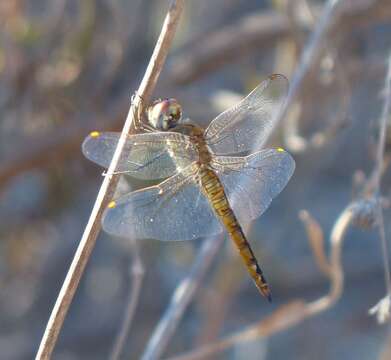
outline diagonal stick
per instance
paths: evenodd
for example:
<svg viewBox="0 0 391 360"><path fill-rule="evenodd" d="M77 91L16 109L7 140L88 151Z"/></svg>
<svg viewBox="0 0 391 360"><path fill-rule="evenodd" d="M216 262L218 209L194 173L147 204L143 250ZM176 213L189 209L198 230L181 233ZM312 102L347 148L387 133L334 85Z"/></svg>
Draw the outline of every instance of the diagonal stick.
<svg viewBox="0 0 391 360"><path fill-rule="evenodd" d="M73 259L57 299L48 322L36 356L36 360L50 359L65 318L72 300L92 251L101 228L101 220L103 212L109 202L112 198L120 176L112 175L104 178L89 219ZM160 35L141 83L136 96L130 107L118 144L112 160L108 170L109 174L113 173L117 167L127 136L130 132L134 123L137 112L150 97L155 86L165 61L170 46L172 42L183 7L183 0L171 1Z"/></svg>

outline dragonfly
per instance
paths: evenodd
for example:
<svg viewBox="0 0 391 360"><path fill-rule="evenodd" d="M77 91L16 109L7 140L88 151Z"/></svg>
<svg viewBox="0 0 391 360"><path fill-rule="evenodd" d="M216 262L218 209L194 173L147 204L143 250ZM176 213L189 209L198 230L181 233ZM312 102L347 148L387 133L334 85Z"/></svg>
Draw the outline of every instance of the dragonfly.
<svg viewBox="0 0 391 360"><path fill-rule="evenodd" d="M182 118L182 108L176 99L164 99L151 104L147 110L148 122L141 133L128 135L116 172L127 174L138 179L151 180L161 180L159 184L131 192L110 203L103 216L102 225L105 231L116 236L167 241L186 241L219 234L226 231L235 244L246 267L260 293L271 301L270 288L243 230L244 226L260 216L269 206L272 200L285 187L294 171L295 162L288 152L281 148L271 149L262 149L276 123L288 89L288 81L283 75L273 74L263 81L248 95L237 104L217 116L206 129ZM83 142L82 151L88 159L108 169L120 136L119 133L93 131Z"/></svg>

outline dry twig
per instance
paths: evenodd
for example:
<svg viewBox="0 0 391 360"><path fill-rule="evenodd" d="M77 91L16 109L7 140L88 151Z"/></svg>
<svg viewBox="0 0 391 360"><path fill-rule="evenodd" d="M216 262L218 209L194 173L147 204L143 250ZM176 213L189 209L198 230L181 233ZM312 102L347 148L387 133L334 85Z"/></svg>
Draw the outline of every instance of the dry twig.
<svg viewBox="0 0 391 360"><path fill-rule="evenodd" d="M91 214L69 270L59 294L50 317L36 357L36 359L48 359L50 358L69 307L94 246L101 227L101 219L103 212L113 195L120 176L109 175L104 178ZM127 137L135 120L135 115L137 112L150 97L154 88L164 63L178 23L183 6L183 0L173 1L172 2L164 22L163 27L145 74L139 88L136 96L130 107L119 141L107 174L113 174L116 168Z"/></svg>
<svg viewBox="0 0 391 360"><path fill-rule="evenodd" d="M200 250L188 276L180 282L173 294L170 303L155 329L149 341L141 359L144 360L151 360L158 359L162 355L177 327L185 311L193 298L201 283L206 273L210 267L217 252L226 237L223 234L216 237L211 237L205 240Z"/></svg>
<svg viewBox="0 0 391 360"><path fill-rule="evenodd" d="M328 0L325 5L316 27L310 37L301 55L297 69L295 71L291 80L288 95L280 114L280 118L283 118L289 107L294 101L298 95L301 86L313 63L321 51L321 45L332 22L336 20L338 9L339 11L339 4L343 2L339 0Z"/></svg>
<svg viewBox="0 0 391 360"><path fill-rule="evenodd" d="M298 102L294 103L286 117L283 128L284 142L287 149L293 153L297 153L310 150L316 148L322 147L333 139L338 134L340 129L346 126L346 115L349 104L349 98L350 90L348 85L346 71L343 67L339 59L338 52L331 44L329 39L325 37L324 42L322 59L327 61L327 68L328 78L333 77L337 94L333 96L339 99L341 106L340 115L334 116L332 123L325 128L312 134L308 139L301 134L299 128L299 119L302 114L304 106ZM304 12L306 15L306 21L310 22L312 26L315 26L317 20L311 8L306 0L299 0L297 5L301 10L300 14ZM298 22L297 15L292 17L292 23Z"/></svg>
<svg viewBox="0 0 391 360"><path fill-rule="evenodd" d="M138 242L134 239L128 239L131 243L131 250L133 254L133 259L131 269L131 286L129 292L126 310L122 324L114 343L109 359L111 360L115 360L119 359L125 345L126 340L128 336L137 306L139 299L142 284L144 276L144 267L140 256Z"/></svg>
<svg viewBox="0 0 391 360"><path fill-rule="evenodd" d="M253 52L266 52L281 39L292 36L290 23L284 14L269 10L245 16L236 23L207 34L195 39L173 60L171 68L171 78L174 83L185 84L191 82L221 67ZM351 1L351 5L341 10L342 15L331 34L331 39L341 33L346 34L359 27L391 20L391 4L380 0L364 0L368 3L365 7L357 1ZM298 25L302 31L306 31L311 27L311 21L307 18L300 18ZM317 19L323 16L322 6L315 6L312 11Z"/></svg>
<svg viewBox="0 0 391 360"><path fill-rule="evenodd" d="M383 211L381 201L381 179L383 172L387 122L389 121L391 113L391 53L388 59L388 72L385 80L384 93L385 100L380 118L380 130L375 167L374 168L369 188L373 187L373 192L372 197L377 200L375 209L377 217L377 224L381 243L385 276L386 295L378 304L370 310L370 314L377 314L379 323L384 322L389 319L390 313L391 281L389 258L389 251L385 233Z"/></svg>

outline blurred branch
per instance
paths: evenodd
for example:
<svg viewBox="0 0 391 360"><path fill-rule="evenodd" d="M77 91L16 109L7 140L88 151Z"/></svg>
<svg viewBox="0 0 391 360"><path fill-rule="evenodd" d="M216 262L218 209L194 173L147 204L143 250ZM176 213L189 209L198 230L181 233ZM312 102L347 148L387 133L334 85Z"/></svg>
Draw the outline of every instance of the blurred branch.
<svg viewBox="0 0 391 360"><path fill-rule="evenodd" d="M379 120L379 130L378 145L377 149L375 166L374 166L372 179L367 190L369 192L380 193L381 179L383 173L384 155L386 139L387 122L390 120L391 114L391 55L390 53L387 64L387 68L388 68L383 91L382 92L382 96L384 97L384 101L382 111Z"/></svg>
<svg viewBox="0 0 391 360"><path fill-rule="evenodd" d="M331 43L329 39L325 36L323 50L322 63L323 79L326 75L329 80L323 80L328 82L333 81L335 84L334 88L336 93L334 96L339 99L342 108L337 111L338 114L326 128L316 132L308 138L300 134L299 120L302 116L304 105L303 107L302 102L296 102L292 104L291 110L286 116L283 129L284 143L287 149L293 153L297 153L310 150L310 149L322 147L333 139L347 124L347 112L349 105L349 95L351 92L348 85L347 72L339 59L338 52ZM316 26L317 19L313 13L311 8L306 0L299 0L300 10L305 13L310 20L313 26ZM295 17L292 21L297 21Z"/></svg>
<svg viewBox="0 0 391 360"><path fill-rule="evenodd" d="M222 28L217 31L203 35L190 42L181 53L174 58L170 67L170 73L171 81L180 84L186 84L204 76L226 64L231 63L252 52L267 52L277 41L292 35L290 22L284 14L269 10L243 17L239 22ZM342 33L348 33L361 26L366 26L391 19L391 3L380 0L366 0L366 6L358 1L351 1L349 7L345 6L341 11L341 17L337 19L330 36L332 38ZM311 26L311 20L306 17L298 18L297 26L308 31ZM323 9L320 5L312 7L312 12L317 19L322 16Z"/></svg>
<svg viewBox="0 0 391 360"><path fill-rule="evenodd" d="M313 218L311 216L307 210L303 210L299 212L299 217L305 227L309 241L310 246L319 269L323 274L329 277L331 272L330 265L324 251L324 236L323 231L319 223Z"/></svg>
<svg viewBox="0 0 391 360"><path fill-rule="evenodd" d="M189 275L181 281L172 295L170 303L155 329L142 356L141 360L152 360L160 358L167 346L169 341L174 333L186 309L193 298L201 283L207 271L210 267L217 252L225 239L225 235L221 234L216 237L212 236L205 240L190 271Z"/></svg>
<svg viewBox="0 0 391 360"><path fill-rule="evenodd" d="M171 360L190 360L201 359L221 352L239 343L267 337L279 332L295 326L308 318L316 315L326 310L335 304L341 296L343 289L343 272L341 260L342 247L348 227L353 224L357 214L357 206L353 203L345 208L336 221L333 227L330 237L331 252L329 258L324 254L323 239L323 233L319 236L320 227L315 220L307 212L304 221L311 246L315 246L320 253L313 253L327 263L327 270L330 281L330 290L326 295L312 302L306 302L303 300L296 300L282 306L271 315L254 324L249 326L245 329L212 344L204 346L196 350L168 359ZM307 227L319 226L316 231Z"/></svg>
<svg viewBox="0 0 391 360"><path fill-rule="evenodd" d="M339 6L344 0L328 0L325 4L316 26L313 32L310 36L301 54L298 65L291 79L290 86L287 98L279 115L279 119L282 119L286 114L289 107L294 101L298 95L300 87L301 87L309 71L311 66L321 51L321 45L331 24L339 14L337 14L341 6Z"/></svg>
<svg viewBox="0 0 391 360"><path fill-rule="evenodd" d="M79 31L77 35L70 31L64 31L64 25L67 21L65 11L67 0L56 0L50 3L48 10L48 14L43 21L39 22L40 36L39 40L34 45L34 52L27 46L21 46L21 44L15 44L15 40L10 40L6 41L7 46L5 51L9 54L10 60L14 57L19 58L20 62L13 71L10 72L7 86L8 90L6 97L1 104L1 108L3 111L9 108L20 107L21 100L24 97L31 99L40 97L45 100L57 90L54 86L50 91L46 91L37 85L39 72L45 67L56 54L70 49L74 43L79 41L84 37L86 32L92 34L91 27L87 26L83 21L90 18L86 14L94 13L95 4L88 2L83 2L81 6L80 13L82 14L80 27L84 27L84 31ZM24 56L17 56L10 51L9 47L15 47L14 52L23 52ZM65 72L62 70L57 70L57 72ZM78 25L73 28L78 30Z"/></svg>
<svg viewBox="0 0 391 360"><path fill-rule="evenodd" d="M208 278L208 287L202 292L197 300L197 312L200 316L199 322L200 324L199 331L194 342L195 346L210 342L218 338L225 320L230 313L230 308L240 294L243 283L243 276L248 279L247 275L237 269L242 266L241 260L231 242L227 242L220 253L224 253L224 261L218 261L214 271ZM247 228L244 233L248 233Z"/></svg>
<svg viewBox="0 0 391 360"><path fill-rule="evenodd" d="M18 151L11 152L12 156L3 161L0 171L0 188L4 186L9 180L23 172L28 171L32 169L46 166L49 161L54 159L58 162L75 155L80 155L80 144L84 137L92 128L96 128L98 123L101 129L110 130L114 130L119 128L122 120L127 111L129 98L129 94L125 93L113 104L105 108L105 113L98 116L98 118L88 115L87 121L84 110L74 118L66 122L63 129L54 131L42 137L34 139L26 139L23 148L18 148ZM346 73L349 82L358 80L362 81L377 78L383 74L385 69L384 58L373 56L368 59L364 60L357 58L350 59L346 66ZM319 139L316 132L313 138L315 142ZM330 96L335 95L331 91ZM294 105L290 110L294 111ZM334 131L332 126L329 130ZM325 137L329 136L327 132ZM165 76L165 84L167 79ZM290 113L287 115L289 119Z"/></svg>
<svg viewBox="0 0 391 360"><path fill-rule="evenodd" d="M177 356L167 359L168 360L188 360L203 359L226 350L236 344L254 340L269 336L276 332L281 331L294 325L301 321L300 317L305 313L305 303L301 301L293 301L282 306L271 315L261 321L249 326L243 330L226 337L223 339L212 344L203 346L196 350Z"/></svg>
<svg viewBox="0 0 391 360"><path fill-rule="evenodd" d="M379 358L379 360L389 360L391 357L391 333L389 328L388 333L388 335L386 339L385 344L381 351Z"/></svg>
<svg viewBox="0 0 391 360"><path fill-rule="evenodd" d="M381 179L383 171L384 157L386 135L387 123L390 119L391 111L391 52L388 59L388 70L384 87L384 103L380 120L380 132L376 162L376 165L374 170L375 174L375 194L379 197L381 193ZM385 283L388 296L391 296L391 279L390 275L389 252L385 234L383 212L381 204L381 201L378 201L379 231L382 247L384 271L385 271Z"/></svg>
<svg viewBox="0 0 391 360"><path fill-rule="evenodd" d="M101 227L101 220L104 210L109 202L112 198L120 176L109 175L104 178L88 222L62 287L59 294L50 317L36 357L36 359L48 359L50 358L69 307L94 246ZM172 1L164 22L161 33L157 42L146 71L135 98L130 107L119 141L108 170L108 174L113 174L116 168L128 135L132 128L138 110L144 106L144 102L148 102L164 64L169 48L172 42L183 7L183 1L180 0L176 1Z"/></svg>
<svg viewBox="0 0 391 360"><path fill-rule="evenodd" d="M85 113L83 112L77 116L74 120L70 121L71 125L64 127L60 131L57 129L42 137L26 140L22 151L13 153L13 156L4 161L0 173L0 187L3 187L11 179L21 173L36 168L43 167L48 164L50 160L62 161L65 158L73 154L80 154L80 145L85 136L91 129L95 129L98 123L106 122L107 128L112 129L118 127L126 113L130 96L127 94L112 106L108 109L107 113L93 119L85 119ZM106 116L109 120L102 120ZM113 117L113 113L118 114Z"/></svg>
<svg viewBox="0 0 391 360"><path fill-rule="evenodd" d="M114 342L113 348L109 358L111 360L115 360L119 359L124 347L126 340L128 336L137 306L144 276L144 267L140 256L138 242L134 239L130 239L131 243L130 242L131 249L133 256L131 271L131 285L128 298L127 305L123 321L119 332Z"/></svg>
<svg viewBox="0 0 391 360"><path fill-rule="evenodd" d="M383 94L384 98L384 102L379 122L380 122L378 144L376 158L376 162L371 176L366 187L370 194L376 203L375 211L382 251L385 280L386 294L384 298L374 307L370 310L370 314L376 314L378 318L379 324L389 320L390 314L391 280L389 257L389 251L385 233L383 212L381 200L381 182L384 166L384 155L386 140L387 123L390 119L391 113L391 52L388 59L388 69L385 81Z"/></svg>

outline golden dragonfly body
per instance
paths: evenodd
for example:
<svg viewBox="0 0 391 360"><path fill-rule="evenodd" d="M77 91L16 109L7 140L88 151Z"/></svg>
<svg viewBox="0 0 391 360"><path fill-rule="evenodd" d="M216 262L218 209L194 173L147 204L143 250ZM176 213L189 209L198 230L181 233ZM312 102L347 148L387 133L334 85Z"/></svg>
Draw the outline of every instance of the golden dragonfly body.
<svg viewBox="0 0 391 360"><path fill-rule="evenodd" d="M107 232L117 235L139 238L153 238L161 240L190 240L220 233L225 230L236 245L248 271L262 295L271 300L270 289L240 224L246 224L263 213L273 199L285 186L294 170L294 159L282 149L266 149L251 153L251 149L262 146L272 129L287 90L287 81L282 75L272 75L237 105L217 116L205 130L194 124L180 122L181 110L178 103L170 98L154 104L148 111L152 131L129 136L117 170L142 179L168 178L157 185L132 192L111 203L104 216L103 227ZM108 167L120 134L92 132L83 143L83 151L87 158L103 166ZM250 153L246 156L228 156L246 153Z"/></svg>

